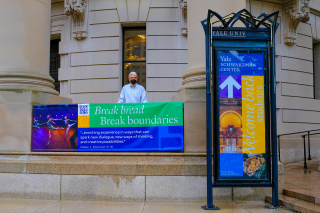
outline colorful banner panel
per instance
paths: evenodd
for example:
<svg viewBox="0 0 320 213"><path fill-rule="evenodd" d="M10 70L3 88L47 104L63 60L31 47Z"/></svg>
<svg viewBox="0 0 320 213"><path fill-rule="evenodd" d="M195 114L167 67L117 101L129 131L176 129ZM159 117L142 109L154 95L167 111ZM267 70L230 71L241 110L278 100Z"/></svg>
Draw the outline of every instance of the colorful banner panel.
<svg viewBox="0 0 320 213"><path fill-rule="evenodd" d="M69 104L67 105L33 105L33 116L32 139L32 151L78 151L78 104Z"/></svg>
<svg viewBox="0 0 320 213"><path fill-rule="evenodd" d="M264 76L242 76L242 86L243 90L242 95L243 95L242 100L243 108L242 106L243 122L243 153L265 153L266 144L265 143L265 133L264 96Z"/></svg>
<svg viewBox="0 0 320 213"><path fill-rule="evenodd" d="M32 142L32 150L35 151L172 151L184 149L183 126L183 103L179 102L171 102L167 103L147 103L125 104L83 104L61 105L35 105L33 114L34 120Z"/></svg>
<svg viewBox="0 0 320 213"><path fill-rule="evenodd" d="M265 119L265 93L264 89L265 81L264 75L265 71L264 67L265 61L265 57L263 52L236 51L219 51L217 55L218 59L219 79L219 100L220 148L219 164L220 172L219 179L236 180L260 180L267 179L266 158L266 139L265 130L266 126Z"/></svg>

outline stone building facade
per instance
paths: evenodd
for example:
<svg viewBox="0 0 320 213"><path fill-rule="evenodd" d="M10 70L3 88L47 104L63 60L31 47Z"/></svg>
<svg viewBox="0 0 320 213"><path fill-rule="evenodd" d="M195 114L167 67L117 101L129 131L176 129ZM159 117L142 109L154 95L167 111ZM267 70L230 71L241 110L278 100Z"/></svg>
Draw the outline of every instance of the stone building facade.
<svg viewBox="0 0 320 213"><path fill-rule="evenodd" d="M319 0L200 0L35 0L25 1L13 0L5 0L0 8L0 25L2 30L0 38L0 113L2 120L0 124L0 180L6 187L0 189L0 197L18 197L60 199L129 200L204 200L206 195L205 168L206 134L205 123L205 52L204 33L200 21L206 18L207 10L211 9L223 15L246 8L255 16L279 11L279 26L276 36L277 93L277 116L278 134L316 129L320 129L320 63L320 4ZM31 153L31 142L32 104L85 103L116 103L122 87L126 82L125 70L134 62L142 63L140 80L144 80L149 102L184 101L185 137L185 153ZM129 29L145 30L145 54L140 61L125 61L125 31ZM214 189L214 199L223 200L245 200L264 199L265 190L257 188ZM302 141L300 136L281 137L281 158L285 164L302 159ZM316 137L312 137L311 156L320 157L320 146ZM50 38L52 47L56 43L56 49L50 62ZM54 73L55 83L49 74L49 69L52 65ZM283 169L280 164L280 185L283 184ZM59 92L54 89L54 83L59 84ZM16 184L11 180L15 180L21 184ZM76 183L85 187L79 188ZM185 187L179 188L182 183Z"/></svg>
<svg viewBox="0 0 320 213"><path fill-rule="evenodd" d="M59 80L61 85L60 96L71 98L74 103L101 102L113 103L117 101L124 77L122 73L123 59L123 27L144 27L146 31L146 88L148 100L152 102L179 101L185 101L179 95L183 93L185 88L204 88L205 84L204 73L204 34L199 21L205 18L206 10L210 8L221 13L220 7L214 1L198 5L192 1L122 1L93 0L88 2L85 16L87 38L80 40L73 39L73 33L71 29L72 21L65 13L65 1L53 1L51 12L51 38L60 38L61 67L59 71ZM318 35L319 3L315 1L251 1L239 1L227 12L234 12L244 8L250 10L254 16L258 16L262 13L269 14L276 11L280 11L278 21L280 26L276 36L277 74L277 92L278 134L310 130L319 128L317 104L320 96L317 70L318 42ZM282 138L283 160L289 162L303 159L301 137L289 136ZM199 130L205 128L200 123L189 127L191 132L189 138L199 138ZM313 142L313 156L320 156L320 146ZM205 149L203 142L205 138L200 136L201 140L201 152ZM204 102L199 107L204 111ZM199 105L199 101L190 105Z"/></svg>

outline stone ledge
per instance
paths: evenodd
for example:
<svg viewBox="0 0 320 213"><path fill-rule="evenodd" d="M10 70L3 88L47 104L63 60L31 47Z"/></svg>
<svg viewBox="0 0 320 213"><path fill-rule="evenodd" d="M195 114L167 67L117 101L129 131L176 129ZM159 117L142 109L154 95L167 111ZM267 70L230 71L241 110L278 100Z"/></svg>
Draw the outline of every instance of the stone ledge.
<svg viewBox="0 0 320 213"><path fill-rule="evenodd" d="M63 152L34 152L30 153L24 152L0 152L0 173L17 173L40 174L83 175L113 175L136 176L206 176L206 153L151 153L115 153ZM278 175L283 175L284 169L283 165L279 162L278 167Z"/></svg>
<svg viewBox="0 0 320 213"><path fill-rule="evenodd" d="M181 201L185 202L190 201L205 201L207 196L206 189L206 176L130 176L108 175L59 175L35 174L0 173L0 181L3 185L0 188L0 197L44 199L67 200L90 200L113 201ZM213 188L213 200L232 200L236 201L251 200L264 200L267 193L270 193L270 188L234 188L229 187L225 188Z"/></svg>
<svg viewBox="0 0 320 213"><path fill-rule="evenodd" d="M167 152L32 152L12 151L0 151L0 156L5 155L43 155L50 156L48 155L56 156L60 156L58 155L65 156L191 156L206 157L206 153L191 153L185 152L187 153Z"/></svg>
<svg viewBox="0 0 320 213"><path fill-rule="evenodd" d="M51 153L35 153L21 154L21 152L17 152L11 153L7 152L0 154L0 173L17 173L40 174L52 174L75 175L115 175L136 176L140 175L153 176L206 176L206 157L204 153Z"/></svg>
<svg viewBox="0 0 320 213"><path fill-rule="evenodd" d="M155 201L204 201L206 197L206 155L203 153L60 153L44 152L40 153L14 152L2 152L0 155L0 180L4 181L4 186L0 191L0 197L12 197L58 199L91 200L101 200L132 201L142 200ZM271 190L267 188L241 189L222 188L224 189L213 189L213 200L263 200L265 195ZM281 193L284 185L283 176L283 166L279 163L279 192ZM51 185L46 185L48 177ZM61 191L51 190L51 186L57 189ZM35 187L38 182L40 185Z"/></svg>

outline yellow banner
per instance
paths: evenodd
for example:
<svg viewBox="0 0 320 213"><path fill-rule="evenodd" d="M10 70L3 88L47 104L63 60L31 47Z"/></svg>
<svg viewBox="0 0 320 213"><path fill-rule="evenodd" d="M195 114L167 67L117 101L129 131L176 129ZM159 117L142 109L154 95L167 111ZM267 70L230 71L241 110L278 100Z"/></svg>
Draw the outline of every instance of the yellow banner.
<svg viewBox="0 0 320 213"><path fill-rule="evenodd" d="M242 76L242 122L243 134L242 138L243 142L243 153L265 153L265 124L264 89L264 76Z"/></svg>

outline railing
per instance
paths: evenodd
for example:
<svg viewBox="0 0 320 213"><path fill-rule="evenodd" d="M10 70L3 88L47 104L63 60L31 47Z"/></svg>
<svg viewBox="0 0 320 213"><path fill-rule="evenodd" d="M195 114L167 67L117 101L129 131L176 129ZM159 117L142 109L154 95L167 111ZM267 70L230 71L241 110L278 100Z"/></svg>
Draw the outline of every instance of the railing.
<svg viewBox="0 0 320 213"><path fill-rule="evenodd" d="M277 135L278 139L278 150L279 158L279 162L281 162L280 153L280 136L291 135L298 134L303 134L301 136L302 138L303 136L304 146L304 169L308 169L306 161L306 154L305 137L307 135L308 137L308 160L313 160L311 159L310 146L310 135L315 135L320 134L320 132L318 133L309 134L312 132L320 131L320 129L314 129L316 130L311 130L298 132L282 134L281 135ZM306 133L308 134L304 134L301 133Z"/></svg>

